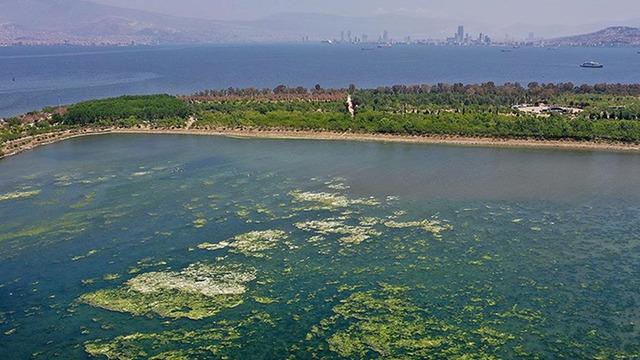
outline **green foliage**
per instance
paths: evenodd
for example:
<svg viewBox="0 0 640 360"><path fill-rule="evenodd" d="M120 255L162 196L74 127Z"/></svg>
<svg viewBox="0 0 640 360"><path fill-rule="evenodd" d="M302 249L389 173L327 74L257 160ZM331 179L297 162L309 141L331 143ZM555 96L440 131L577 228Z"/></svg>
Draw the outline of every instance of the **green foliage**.
<svg viewBox="0 0 640 360"><path fill-rule="evenodd" d="M76 104L69 107L67 112L64 116L65 123L72 124L89 124L115 122L133 118L148 121L155 121L173 118L186 118L190 112L190 107L186 102L173 96L167 95L152 95L148 96L125 96L117 98L87 101Z"/></svg>
<svg viewBox="0 0 640 360"><path fill-rule="evenodd" d="M594 140L608 140L630 142L640 142L640 121L630 120L592 120L582 117L573 118L568 116L556 115L548 117L541 117L530 115L497 114L489 112L459 112L441 111L429 114L419 113L400 114L388 112L368 110L360 112L355 120L345 113L339 112L299 112L273 111L265 114L238 109L230 112L201 112L197 123L198 127L257 128L271 128L328 131L374 133L406 135L447 135L513 138Z"/></svg>

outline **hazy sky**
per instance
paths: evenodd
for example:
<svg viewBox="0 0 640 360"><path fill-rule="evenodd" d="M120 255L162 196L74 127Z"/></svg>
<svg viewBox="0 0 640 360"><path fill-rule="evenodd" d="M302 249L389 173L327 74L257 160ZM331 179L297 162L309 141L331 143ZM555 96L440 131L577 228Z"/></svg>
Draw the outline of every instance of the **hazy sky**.
<svg viewBox="0 0 640 360"><path fill-rule="evenodd" d="M236 20L253 19L276 13L287 12L305 12L339 14L355 16L364 16L389 13L400 13L428 17L437 17L482 22L557 24L586 24L634 19L640 18L640 0L460 0L91 0L101 3L148 10L176 15L225 20Z"/></svg>

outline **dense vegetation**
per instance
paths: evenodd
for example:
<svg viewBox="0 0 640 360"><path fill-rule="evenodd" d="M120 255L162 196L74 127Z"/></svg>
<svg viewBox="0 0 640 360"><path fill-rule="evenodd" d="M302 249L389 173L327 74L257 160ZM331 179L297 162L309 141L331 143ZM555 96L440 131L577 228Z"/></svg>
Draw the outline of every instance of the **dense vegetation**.
<svg viewBox="0 0 640 360"><path fill-rule="evenodd" d="M449 135L512 138L599 140L640 143L640 85L602 84L576 86L570 83L556 84L503 84L486 83L477 85L447 84L404 86L400 85L361 90L352 85L347 89L324 89L318 85L312 89L279 86L274 89L244 89L208 90L183 98L166 95L130 96L82 102L71 106L32 113L0 123L0 143L28 136L85 126L98 127L122 127L183 128L188 125L194 128L248 128L375 133L409 135ZM572 114L554 113L538 115L524 113L512 107L517 104L535 104L542 103L581 109L580 113ZM348 112L344 102L349 94L352 98L358 114L353 118ZM196 119L195 123L187 122L191 115Z"/></svg>
<svg viewBox="0 0 640 360"><path fill-rule="evenodd" d="M516 116L483 112L443 112L431 114L398 114L375 111L363 111L354 119L343 113L326 112L274 111L263 113L252 111L239 110L230 112L202 112L197 123L201 127L252 128L279 128L307 130L343 131L408 135L425 135L432 134L469 136L533 138L544 139L607 140L631 142L640 142L640 122L628 120L602 120L596 121L580 118L569 118L565 116L555 115L549 117L523 116Z"/></svg>
<svg viewBox="0 0 640 360"><path fill-rule="evenodd" d="M66 123L71 124L78 124L107 123L119 121L123 119L133 118L146 121L155 121L173 118L183 118L188 116L190 112L189 106L183 101L173 96L165 95L153 95L149 96L126 96L115 98L82 102L68 107L67 112L61 119Z"/></svg>
<svg viewBox="0 0 640 360"><path fill-rule="evenodd" d="M353 87L343 90L344 98L340 101L314 101L305 97L298 100L274 100L269 98L269 91L244 91L237 89L206 93L211 96L203 101L196 101L195 109L198 115L197 127L254 128L278 128L325 131L343 131L411 135L446 135L531 138L545 139L604 140L631 142L640 142L640 85L585 85L577 87L572 84L529 84L527 88L514 84L498 85L487 83L479 85L450 84L381 87L376 89L358 90ZM558 114L535 115L522 113L512 108L516 104L541 102L579 108L584 111L578 115ZM341 90L327 90L317 87L307 92L294 88L279 88L277 94L338 94ZM351 118L345 109L346 93L352 94L358 110L356 118Z"/></svg>

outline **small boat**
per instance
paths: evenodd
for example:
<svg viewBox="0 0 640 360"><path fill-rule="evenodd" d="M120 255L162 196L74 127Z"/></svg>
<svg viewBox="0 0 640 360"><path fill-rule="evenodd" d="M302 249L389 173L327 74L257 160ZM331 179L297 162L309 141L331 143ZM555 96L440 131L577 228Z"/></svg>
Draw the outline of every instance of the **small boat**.
<svg viewBox="0 0 640 360"><path fill-rule="evenodd" d="M589 61L580 65L580 67L585 68L603 68L604 66L603 64L593 61Z"/></svg>

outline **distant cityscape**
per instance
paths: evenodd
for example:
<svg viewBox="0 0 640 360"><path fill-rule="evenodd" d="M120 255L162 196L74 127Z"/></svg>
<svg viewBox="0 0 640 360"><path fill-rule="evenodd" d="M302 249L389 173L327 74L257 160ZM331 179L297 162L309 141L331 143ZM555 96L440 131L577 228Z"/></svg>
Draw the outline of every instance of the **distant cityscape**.
<svg viewBox="0 0 640 360"><path fill-rule="evenodd" d="M377 37L371 37L367 34L356 35L349 30L339 32L339 37L332 39L326 39L321 42L328 44L356 44L386 46L415 44L420 45L475 46L545 46L544 39L537 38L533 32L529 32L527 39L520 39L510 38L507 34L503 40L497 41L492 38L488 35L482 32L476 35L465 31L464 25L460 25L452 36L444 39L414 39L410 36L405 36L399 39L393 38L387 30L383 30ZM312 42L308 36L302 38L302 42Z"/></svg>

